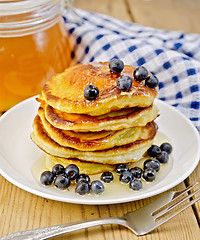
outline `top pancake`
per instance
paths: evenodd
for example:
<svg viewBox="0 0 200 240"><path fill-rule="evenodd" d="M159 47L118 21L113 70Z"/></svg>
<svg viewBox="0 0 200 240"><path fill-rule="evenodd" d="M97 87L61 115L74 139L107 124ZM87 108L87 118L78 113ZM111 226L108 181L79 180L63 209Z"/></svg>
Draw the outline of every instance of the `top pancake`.
<svg viewBox="0 0 200 240"><path fill-rule="evenodd" d="M121 74L117 74L110 72L109 63L100 63L78 64L67 69L62 73L55 76L44 85L42 93L45 101L54 108L64 112L73 113L86 114L94 116L102 115L114 111L124 108L137 107L147 107L151 105L157 95L158 89L150 88L144 85L144 81L139 83L133 77L134 68L130 66L125 65ZM125 75L132 76L132 86L129 92L122 92L117 86L117 78ZM87 100L84 96L84 88L89 85L95 85L99 90L99 96L94 100Z"/></svg>

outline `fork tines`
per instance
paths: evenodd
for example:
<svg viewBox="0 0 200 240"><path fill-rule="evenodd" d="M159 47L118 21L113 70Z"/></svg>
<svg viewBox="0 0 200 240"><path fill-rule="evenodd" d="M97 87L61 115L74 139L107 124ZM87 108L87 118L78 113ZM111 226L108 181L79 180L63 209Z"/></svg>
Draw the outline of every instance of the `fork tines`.
<svg viewBox="0 0 200 240"><path fill-rule="evenodd" d="M152 213L152 216L154 216L155 221L159 221L160 222L159 226L160 225L164 223L178 214L187 208L192 205L199 200L200 200L200 196L199 196L195 198L190 201L185 201L191 198L200 191L200 188L192 192L190 192L194 187L198 185L198 182L194 184L181 191L176 192L175 191L171 201L171 202L163 206L157 210ZM185 196L183 196L186 192L188 194ZM177 203L173 200L177 200L178 199ZM181 197L182 196L182 198L178 198ZM184 203L186 204L181 204Z"/></svg>

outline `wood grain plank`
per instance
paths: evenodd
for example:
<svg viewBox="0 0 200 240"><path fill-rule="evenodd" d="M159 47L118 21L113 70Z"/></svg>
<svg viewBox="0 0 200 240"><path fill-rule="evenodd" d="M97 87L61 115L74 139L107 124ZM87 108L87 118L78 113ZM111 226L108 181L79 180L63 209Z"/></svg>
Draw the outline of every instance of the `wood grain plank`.
<svg viewBox="0 0 200 240"><path fill-rule="evenodd" d="M74 3L74 7L89 11L94 11L99 13L106 14L110 16L115 17L119 19L127 20L131 21L131 15L130 17L128 10L127 12L127 7L124 1L125 0L91 0L93 1L85 0L76 0Z"/></svg>
<svg viewBox="0 0 200 240"><path fill-rule="evenodd" d="M200 9L200 1L194 0L151 0L147 1L143 0L127 0L135 21L140 24L162 29L171 30L182 30L188 32L200 33L199 15Z"/></svg>
<svg viewBox="0 0 200 240"><path fill-rule="evenodd" d="M193 184L198 181L200 183L200 175L199 177L200 169L200 163L199 163L196 168L193 172L186 180L186 182L188 186L192 184ZM193 208L194 211L198 222L200 227L200 201L196 203L195 204ZM199 185L200 188L200 184ZM198 193L197 195L199 195Z"/></svg>
<svg viewBox="0 0 200 240"><path fill-rule="evenodd" d="M126 212L135 210L148 203L154 200L157 196L139 201L127 203L110 205L94 206L96 205L82 205L58 202L46 199L33 195L18 188L10 183L2 177L0 177L1 184L0 187L0 212L1 216L0 233L0 237L18 231L35 228L55 225L65 223L101 217L118 216L123 216ZM194 240L198 239L199 233L199 228L191 207L184 212L180 214L175 218L171 220L151 233L141 237L136 237L132 232L125 228L117 225L107 225L79 231L54 238L54 239L87 240L85 239L94 240L98 239L113 240L131 240L142 239L140 240L161 239L187 239ZM182 183L174 189L182 189L186 186Z"/></svg>

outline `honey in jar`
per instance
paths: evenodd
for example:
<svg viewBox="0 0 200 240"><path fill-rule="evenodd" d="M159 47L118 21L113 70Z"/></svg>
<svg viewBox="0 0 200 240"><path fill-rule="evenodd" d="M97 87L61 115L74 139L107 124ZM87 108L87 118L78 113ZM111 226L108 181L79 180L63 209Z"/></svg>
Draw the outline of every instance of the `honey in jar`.
<svg viewBox="0 0 200 240"><path fill-rule="evenodd" d="M63 9L63 2L59 0L22 0L20 1L6 1L0 2L0 112L5 111L17 103L40 92L45 81L49 80L55 74L63 71L70 63L70 46L68 38L68 34L65 28L63 19L61 16Z"/></svg>

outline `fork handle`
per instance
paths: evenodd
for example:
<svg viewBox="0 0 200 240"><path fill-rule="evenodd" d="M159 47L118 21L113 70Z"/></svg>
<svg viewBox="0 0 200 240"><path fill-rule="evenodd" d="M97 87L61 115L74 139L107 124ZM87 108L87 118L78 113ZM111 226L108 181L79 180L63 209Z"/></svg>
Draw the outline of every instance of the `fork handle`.
<svg viewBox="0 0 200 240"><path fill-rule="evenodd" d="M2 240L41 240L46 239L70 232L96 226L110 224L117 224L122 225L127 227L126 220L123 218L119 218L112 217L108 218L103 218L78 222L66 224L43 228L25 231L19 232L14 233L5 237L0 238Z"/></svg>

